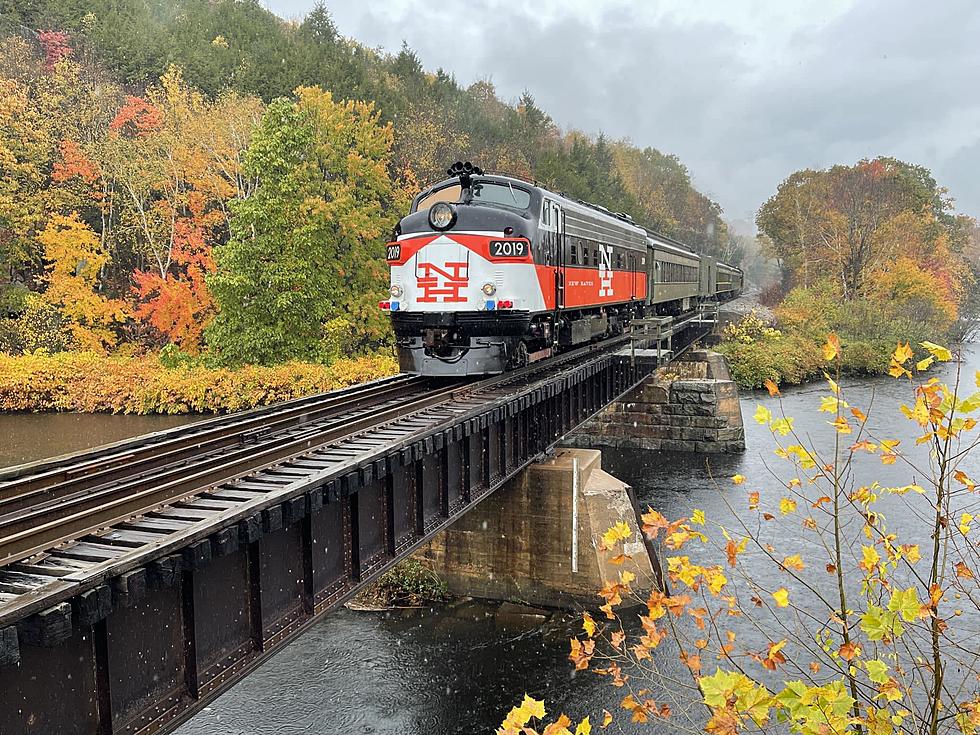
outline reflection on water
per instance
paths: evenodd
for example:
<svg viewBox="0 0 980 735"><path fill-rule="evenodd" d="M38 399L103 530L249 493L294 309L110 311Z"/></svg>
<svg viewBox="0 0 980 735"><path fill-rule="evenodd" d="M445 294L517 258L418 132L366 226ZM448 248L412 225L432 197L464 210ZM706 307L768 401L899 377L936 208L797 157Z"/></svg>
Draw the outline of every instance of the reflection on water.
<svg viewBox="0 0 980 735"><path fill-rule="evenodd" d="M152 415L148 416L71 413L0 413L0 468L69 453L176 426L199 420L199 416L178 415L174 416Z"/></svg>

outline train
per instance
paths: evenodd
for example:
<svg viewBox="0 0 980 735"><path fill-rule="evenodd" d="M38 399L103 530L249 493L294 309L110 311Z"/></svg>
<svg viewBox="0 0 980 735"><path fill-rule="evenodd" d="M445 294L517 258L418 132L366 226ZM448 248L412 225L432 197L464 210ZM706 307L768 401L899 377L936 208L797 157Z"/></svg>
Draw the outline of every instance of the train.
<svg viewBox="0 0 980 735"><path fill-rule="evenodd" d="M745 276L739 267L696 252L682 243L637 225L630 216L587 203L515 177L485 173L473 164L457 162L447 172L448 178L426 188L413 199L410 212L398 222L385 250L391 278L388 298L378 306L390 313L401 371L432 376L470 376L499 374L552 356L562 351L627 332L636 318L687 314L706 302L728 301L742 292Z"/></svg>

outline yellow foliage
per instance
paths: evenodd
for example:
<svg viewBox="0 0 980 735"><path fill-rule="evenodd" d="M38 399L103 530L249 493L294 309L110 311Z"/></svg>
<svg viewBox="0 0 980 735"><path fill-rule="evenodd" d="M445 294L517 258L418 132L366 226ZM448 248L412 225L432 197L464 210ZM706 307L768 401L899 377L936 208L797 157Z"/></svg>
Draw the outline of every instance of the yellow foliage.
<svg viewBox="0 0 980 735"><path fill-rule="evenodd" d="M44 249L44 256L47 261L48 287L43 296L45 300L59 308L69 326L75 345L84 350L102 351L115 346L117 338L112 328L126 319L127 313L122 301L106 298L97 292L100 273L110 259L92 229L74 213L69 217L53 215L37 238Z"/></svg>
<svg viewBox="0 0 980 735"><path fill-rule="evenodd" d="M26 355L18 357L0 354L0 411L74 411L143 414L216 413L240 410L340 388L397 373L396 361L387 355L337 361L329 366L303 363L288 363L272 367L247 366L238 370L197 367L166 368L153 358L108 357L93 353L59 353L54 355Z"/></svg>

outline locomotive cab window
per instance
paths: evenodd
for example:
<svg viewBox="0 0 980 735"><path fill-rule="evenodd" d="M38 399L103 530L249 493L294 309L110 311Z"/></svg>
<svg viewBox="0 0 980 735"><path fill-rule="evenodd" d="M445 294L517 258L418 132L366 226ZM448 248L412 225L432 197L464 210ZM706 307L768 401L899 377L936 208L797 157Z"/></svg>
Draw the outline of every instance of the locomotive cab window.
<svg viewBox="0 0 980 735"><path fill-rule="evenodd" d="M444 202L455 203L459 201L461 193L461 188L459 184L452 184L429 193L419 200L415 210L417 212L427 211L434 204L438 202Z"/></svg>
<svg viewBox="0 0 980 735"><path fill-rule="evenodd" d="M510 184L503 184L492 182L478 182L473 183L472 190L473 202L479 204L486 204L511 208L525 211L530 206L531 196L529 192Z"/></svg>
<svg viewBox="0 0 980 735"><path fill-rule="evenodd" d="M570 245L570 263L573 265L577 264L577 248L575 244Z"/></svg>

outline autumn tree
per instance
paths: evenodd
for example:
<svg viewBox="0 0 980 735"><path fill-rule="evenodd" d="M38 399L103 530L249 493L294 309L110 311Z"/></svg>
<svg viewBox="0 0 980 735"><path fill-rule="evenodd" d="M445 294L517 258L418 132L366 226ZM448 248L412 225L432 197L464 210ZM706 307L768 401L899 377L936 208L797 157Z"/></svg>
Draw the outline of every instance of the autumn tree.
<svg viewBox="0 0 980 735"><path fill-rule="evenodd" d="M296 101L277 99L266 111L245 155L245 171L259 182L250 198L232 203L232 240L214 250L217 270L208 280L220 309L207 340L222 361L229 364L255 363L266 364L292 359L327 360L341 350L354 351L384 342L388 326L376 307L385 287L384 237L396 220L391 208L393 189L387 170L392 142L391 127L380 125L372 104L334 101L330 93L316 88L299 88Z"/></svg>
<svg viewBox="0 0 980 735"><path fill-rule="evenodd" d="M68 216L53 215L37 238L43 247L47 273L47 288L43 296L46 301L58 307L70 329L75 346L84 350L104 351L115 346L117 339L115 329L128 315L122 301L107 298L99 292L100 273L109 260L94 231L74 214Z"/></svg>
<svg viewBox="0 0 980 735"><path fill-rule="evenodd" d="M888 158L858 161L854 166L835 166L823 171L807 170L794 173L781 184L776 194L763 205L757 216L757 226L767 237L771 255L781 263L789 281L807 288L828 272L845 300L859 297L874 275L902 254L914 257L925 267L949 267L942 256L951 252L947 244L941 257L932 257L919 248L916 254L908 253L900 228L895 226L896 217L908 225L910 216L933 224L931 241L955 234L957 227L944 192L926 169Z"/></svg>

